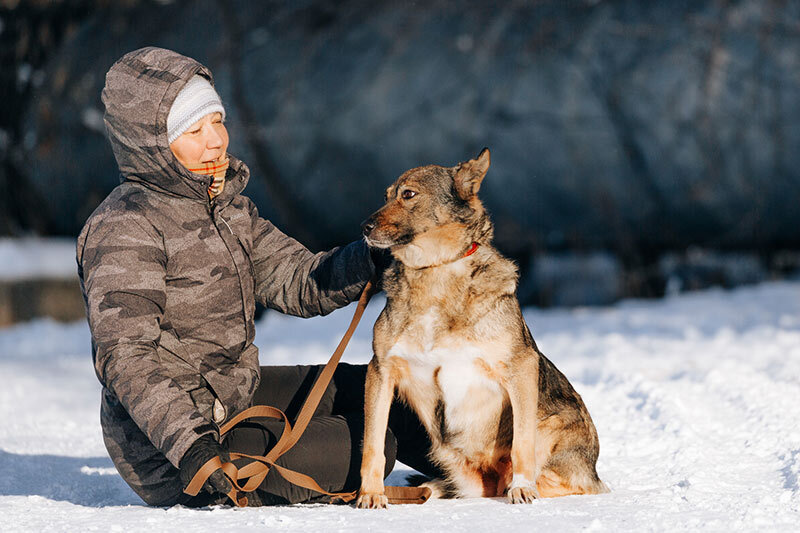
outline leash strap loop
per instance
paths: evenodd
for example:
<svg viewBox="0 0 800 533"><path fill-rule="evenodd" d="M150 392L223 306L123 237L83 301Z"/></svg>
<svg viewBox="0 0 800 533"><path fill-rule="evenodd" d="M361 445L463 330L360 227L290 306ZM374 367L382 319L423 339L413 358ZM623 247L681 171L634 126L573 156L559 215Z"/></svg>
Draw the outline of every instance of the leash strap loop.
<svg viewBox="0 0 800 533"><path fill-rule="evenodd" d="M221 468L229 480L233 488L227 495L234 505L240 507L247 506L248 500L243 494L255 490L263 481L272 467L286 480L298 486L337 498L345 503L353 500L358 492L327 492L311 477L276 464L277 460L297 443L311 419L356 328L371 297L375 291L373 279L365 286L360 296L356 310L348 328L330 359L318 376L297 417L293 426L283 411L274 407L261 405L251 407L243 411L221 426L220 438L244 420L258 417L284 420L284 429L278 442L265 456L259 456L236 453L230 453L231 460L250 459L250 463L238 468L231 462L223 463L219 457L212 458L201 467L184 490L189 496L197 496L212 473ZM430 496L430 489L415 487L385 487L387 497L390 503L424 503Z"/></svg>

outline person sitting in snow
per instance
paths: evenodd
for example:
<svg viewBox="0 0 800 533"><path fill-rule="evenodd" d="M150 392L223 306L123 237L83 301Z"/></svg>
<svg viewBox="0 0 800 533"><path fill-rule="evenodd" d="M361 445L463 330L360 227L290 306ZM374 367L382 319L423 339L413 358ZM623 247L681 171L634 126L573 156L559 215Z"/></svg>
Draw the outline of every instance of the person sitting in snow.
<svg viewBox="0 0 800 533"><path fill-rule="evenodd" d="M255 303L302 318L326 314L355 300L376 269L363 240L316 255L260 217L254 203L242 193L250 177L247 165L229 153L225 111L208 69L196 61L169 50L149 47L126 54L109 69L102 94L107 132L121 175L121 182L89 217L77 240L77 262L92 340L93 361L102 387L101 420L105 445L120 475L146 503L159 506L224 504L231 482L217 469L196 497L182 492L200 467L215 456L226 462L229 452L263 455L274 445L284 427L281 421L269 419L241 423L220 440L219 426L253 404L273 405L295 416L320 368L316 366L259 367L258 349L253 344ZM281 465L312 476L326 491L354 491L359 485L365 365L341 365L299 443L277 462ZM430 442L415 415L399 406L395 407L386 440L386 475L392 470L396 457L424 473L436 473L425 457ZM248 495L250 505L323 501L328 497L288 483L273 468L255 492Z"/></svg>

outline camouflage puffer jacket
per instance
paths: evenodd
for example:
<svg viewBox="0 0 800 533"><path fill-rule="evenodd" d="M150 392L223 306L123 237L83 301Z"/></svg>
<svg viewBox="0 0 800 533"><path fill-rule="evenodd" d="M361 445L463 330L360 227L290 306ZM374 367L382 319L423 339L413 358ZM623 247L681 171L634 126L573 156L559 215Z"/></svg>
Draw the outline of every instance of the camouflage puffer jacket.
<svg viewBox="0 0 800 533"><path fill-rule="evenodd" d="M210 202L206 192L212 178L191 173L176 160L168 146L166 120L171 104L182 87L196 72L212 80L210 72L196 61L167 50L148 47L125 55L109 70L102 95L108 135L121 172L121 182L88 219L77 241L77 263L89 321L96 374L103 386L101 416L105 445L122 478L150 505L170 505L178 502L182 491L176 468L185 451L202 434L218 434L217 426L249 406L260 377L258 351L253 344L255 299L274 310L305 317L328 313L355 300L373 271L367 247L361 242L316 255L260 217L252 201L241 194L250 176L246 165L232 156L223 193Z"/></svg>

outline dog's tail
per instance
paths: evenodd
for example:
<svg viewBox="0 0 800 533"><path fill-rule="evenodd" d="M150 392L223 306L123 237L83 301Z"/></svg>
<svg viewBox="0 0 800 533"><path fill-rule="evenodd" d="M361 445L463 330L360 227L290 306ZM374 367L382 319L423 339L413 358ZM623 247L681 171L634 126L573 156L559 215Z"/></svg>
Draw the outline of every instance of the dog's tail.
<svg viewBox="0 0 800 533"><path fill-rule="evenodd" d="M431 490L430 499L452 498L456 497L457 493L454 487L443 479L429 477L422 474L415 473L406 477L406 481L412 486L426 487Z"/></svg>

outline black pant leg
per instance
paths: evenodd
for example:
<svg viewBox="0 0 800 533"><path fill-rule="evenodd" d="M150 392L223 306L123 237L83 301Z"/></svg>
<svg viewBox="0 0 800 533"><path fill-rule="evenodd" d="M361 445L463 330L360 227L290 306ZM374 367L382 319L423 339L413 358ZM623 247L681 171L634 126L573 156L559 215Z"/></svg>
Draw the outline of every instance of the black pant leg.
<svg viewBox="0 0 800 533"><path fill-rule="evenodd" d="M353 365L340 362L314 416L340 415L347 420L350 461L347 470L357 476L360 468L360 446L363 436L364 389L367 365ZM262 366L260 384L254 395L253 405L270 405L282 409L293 422L323 365L296 365L292 366ZM431 443L427 432L414 412L402 402L394 401L388 424L392 439L387 436L387 465L393 465L395 455L398 460L424 474L433 477L441 477L441 472L428 458ZM262 455L277 442L283 427L279 421L271 421L266 425L273 429L264 431L264 425L256 425L256 431L246 438L254 452L237 451ZM389 441L396 445L394 451L388 450ZM353 449L357 450L357 460L352 459ZM250 421L239 426L254 427Z"/></svg>
<svg viewBox="0 0 800 533"><path fill-rule="evenodd" d="M432 444L428 433L414 411L403 402L395 400L391 407L388 428L396 436L397 444L397 460L423 474L432 478L442 478L443 474L440 468L429 459L429 455Z"/></svg>
<svg viewBox="0 0 800 533"><path fill-rule="evenodd" d="M333 397L332 414L341 414L355 412L360 412L363 416L364 408L365 385L367 365L363 364L355 365L344 363L340 363L337 368L332 379Z"/></svg>
<svg viewBox="0 0 800 533"><path fill-rule="evenodd" d="M295 419L324 365L293 365L289 366L262 366L260 383L256 390L252 401L253 405L267 405L279 408L286 413L290 420ZM363 413L364 391L366 365L354 365L346 363L340 363L334 372L331 382L323 395L313 416L323 416L335 414Z"/></svg>
<svg viewBox="0 0 800 533"><path fill-rule="evenodd" d="M252 401L253 405L267 405L281 409L293 422L304 403L316 379L324 365L293 365L289 366L262 366L260 383L255 392ZM323 416L331 414L333 405L334 388L329 386L315 411L313 416Z"/></svg>
<svg viewBox="0 0 800 533"><path fill-rule="evenodd" d="M360 444L363 431L363 418L358 414L313 417L299 441L277 461L279 465L310 476L324 489L330 492L355 491L360 483L360 473L361 455ZM228 433L223 444L229 451L254 455L264 455L277 441L283 429L282 421L268 419L256 419L239 425ZM272 469L257 490L256 496L262 505L328 501L328 497L318 492L294 485L283 478L276 470ZM385 447L386 462L385 477L389 474L394 466L397 448L395 439L391 432L387 432Z"/></svg>
<svg viewBox="0 0 800 533"><path fill-rule="evenodd" d="M389 431L393 433L397 441L397 459L403 463L430 477L441 477L443 473L428 458L431 445L430 437L415 412L402 401L395 400L392 405L388 424ZM364 394L367 365L358 365L340 364L332 380L335 387L332 410L333 414L342 414L356 411L363 412L364 406Z"/></svg>

